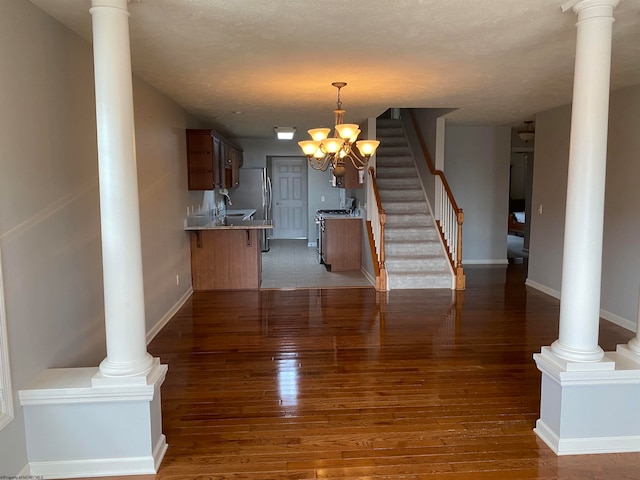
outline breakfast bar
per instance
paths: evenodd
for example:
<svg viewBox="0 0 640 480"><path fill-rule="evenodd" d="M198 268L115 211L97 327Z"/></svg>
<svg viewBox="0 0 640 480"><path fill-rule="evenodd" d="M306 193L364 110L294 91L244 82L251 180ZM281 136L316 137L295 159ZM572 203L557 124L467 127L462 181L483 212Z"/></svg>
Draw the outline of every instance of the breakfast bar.
<svg viewBox="0 0 640 480"><path fill-rule="evenodd" d="M185 230L190 232L192 284L194 291L225 290L240 290L259 289L261 280L261 237L263 229L273 229L272 220L252 220L250 215L231 215L213 219L210 215L195 215L187 218Z"/></svg>

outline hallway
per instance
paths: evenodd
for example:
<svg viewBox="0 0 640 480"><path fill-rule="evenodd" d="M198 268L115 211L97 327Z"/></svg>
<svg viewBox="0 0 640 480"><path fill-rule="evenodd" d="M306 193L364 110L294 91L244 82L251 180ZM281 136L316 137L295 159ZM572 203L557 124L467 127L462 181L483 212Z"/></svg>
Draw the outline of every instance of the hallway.
<svg viewBox="0 0 640 480"><path fill-rule="evenodd" d="M531 431L539 414L540 376L531 355L557 337L558 301L523 285L523 266L467 268L467 289L454 303L451 290L399 290L380 295L370 288L277 290L196 293L152 342L149 351L170 366L162 392L164 430L170 447L158 474L139 479L330 479L520 479L630 479L640 469L640 454L623 454L557 457ZM631 333L603 321L600 344L607 350L629 339Z"/></svg>

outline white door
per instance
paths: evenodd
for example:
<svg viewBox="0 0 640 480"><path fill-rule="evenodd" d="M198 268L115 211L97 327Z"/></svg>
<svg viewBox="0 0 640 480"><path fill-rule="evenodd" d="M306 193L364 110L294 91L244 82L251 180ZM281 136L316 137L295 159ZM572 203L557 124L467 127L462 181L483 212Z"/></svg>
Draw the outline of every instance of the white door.
<svg viewBox="0 0 640 480"><path fill-rule="evenodd" d="M274 227L272 238L283 238L287 239L307 237L307 176L306 157L274 157L272 165L273 207L273 215Z"/></svg>

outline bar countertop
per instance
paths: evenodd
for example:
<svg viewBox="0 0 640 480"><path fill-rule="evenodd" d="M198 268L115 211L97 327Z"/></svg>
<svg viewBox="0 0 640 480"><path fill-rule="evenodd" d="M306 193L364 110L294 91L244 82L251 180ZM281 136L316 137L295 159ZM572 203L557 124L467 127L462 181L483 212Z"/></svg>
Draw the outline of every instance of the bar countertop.
<svg viewBox="0 0 640 480"><path fill-rule="evenodd" d="M222 230L239 229L243 230L264 229L273 229L273 224L272 220L245 220L234 218L226 217L222 220L214 219L207 217L201 217L195 216L188 218L184 229L188 231L215 230Z"/></svg>

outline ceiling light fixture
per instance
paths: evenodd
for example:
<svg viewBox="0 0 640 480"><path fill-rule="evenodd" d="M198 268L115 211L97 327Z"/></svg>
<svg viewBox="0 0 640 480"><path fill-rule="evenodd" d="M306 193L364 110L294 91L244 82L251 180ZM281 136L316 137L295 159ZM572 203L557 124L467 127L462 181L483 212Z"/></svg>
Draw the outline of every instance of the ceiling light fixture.
<svg viewBox="0 0 640 480"><path fill-rule="evenodd" d="M370 158L375 152L380 142L376 140L364 140L356 141L361 131L356 124L344 124L343 120L345 112L342 108L340 93L341 89L347 85L345 82L335 82L331 84L337 88L337 109L334 110L335 124L333 137L329 137L330 128L319 128L308 130L312 140L297 142L307 157L311 168L325 172L331 165L334 177L342 177L345 173L345 162L348 158L356 169L363 170L366 166ZM353 148L354 142L360 155Z"/></svg>
<svg viewBox="0 0 640 480"><path fill-rule="evenodd" d="M527 143L535 138L535 126L533 121L525 121L523 127L517 132L520 139Z"/></svg>
<svg viewBox="0 0 640 480"><path fill-rule="evenodd" d="M294 136L296 130L295 127L274 127L277 137L280 140L292 140Z"/></svg>

